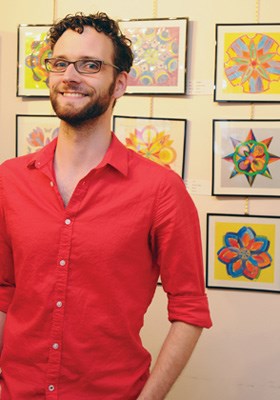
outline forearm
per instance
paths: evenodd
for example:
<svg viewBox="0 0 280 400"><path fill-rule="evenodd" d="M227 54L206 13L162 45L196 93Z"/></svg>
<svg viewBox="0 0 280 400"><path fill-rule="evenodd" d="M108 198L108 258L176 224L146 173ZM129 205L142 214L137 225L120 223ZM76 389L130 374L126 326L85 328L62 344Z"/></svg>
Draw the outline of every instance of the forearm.
<svg viewBox="0 0 280 400"><path fill-rule="evenodd" d="M182 371L189 359L203 329L201 328L178 321L173 323L167 336L164 342L154 367L148 380L137 400L163 400Z"/></svg>
<svg viewBox="0 0 280 400"><path fill-rule="evenodd" d="M1 311L0 312L0 351L1 353L3 342L2 344L3 340L3 332L6 319L6 313L5 313Z"/></svg>

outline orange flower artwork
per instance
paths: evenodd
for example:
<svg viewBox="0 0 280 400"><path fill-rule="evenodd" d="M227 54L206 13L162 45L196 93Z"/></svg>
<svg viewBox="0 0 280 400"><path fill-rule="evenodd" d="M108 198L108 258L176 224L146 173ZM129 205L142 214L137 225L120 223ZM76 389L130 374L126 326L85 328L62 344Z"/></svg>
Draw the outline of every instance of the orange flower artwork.
<svg viewBox="0 0 280 400"><path fill-rule="evenodd" d="M159 131L152 125L148 125L141 129L135 129L134 132L130 133L128 138L126 138L126 147L131 149L145 157L165 167L171 169L170 165L176 160L177 155L175 150L172 146L173 142L174 141L170 139L170 135L163 131Z"/></svg>

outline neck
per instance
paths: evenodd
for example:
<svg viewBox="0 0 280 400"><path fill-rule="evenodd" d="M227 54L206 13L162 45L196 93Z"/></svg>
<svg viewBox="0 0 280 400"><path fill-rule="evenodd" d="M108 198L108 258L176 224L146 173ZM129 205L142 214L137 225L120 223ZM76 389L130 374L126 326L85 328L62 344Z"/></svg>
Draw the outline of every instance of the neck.
<svg viewBox="0 0 280 400"><path fill-rule="evenodd" d="M64 121L61 121L55 156L55 163L73 169L80 168L78 169L89 170L97 166L102 160L110 144L111 136L110 124L103 125L88 123L84 123L78 126L72 126Z"/></svg>
<svg viewBox="0 0 280 400"><path fill-rule="evenodd" d="M65 122L61 121L54 161L54 168L57 184L65 205L67 205L74 190L79 181L101 162L110 144L111 136L110 124L106 125L101 125L84 124L78 127L71 126Z"/></svg>

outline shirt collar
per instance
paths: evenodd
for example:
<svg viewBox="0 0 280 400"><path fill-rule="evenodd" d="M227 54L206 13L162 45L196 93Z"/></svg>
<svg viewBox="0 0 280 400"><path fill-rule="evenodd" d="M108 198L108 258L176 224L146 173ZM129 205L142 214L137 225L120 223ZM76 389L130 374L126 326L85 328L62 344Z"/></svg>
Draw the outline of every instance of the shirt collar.
<svg viewBox="0 0 280 400"><path fill-rule="evenodd" d="M54 153L56 148L57 142L57 138L54 138L49 144L45 146L40 150L39 151L32 154L31 158L29 158L27 165L28 168L41 168L54 158Z"/></svg>
<svg viewBox="0 0 280 400"><path fill-rule="evenodd" d="M115 135L116 134L112 133L112 137L110 145L103 159L99 165L98 164L97 168L101 168L105 166L107 164L111 165L112 167L116 169L124 175L127 176L128 172L128 153L127 149L118 139Z"/></svg>
<svg viewBox="0 0 280 400"><path fill-rule="evenodd" d="M128 152L126 148L117 138L113 132L112 137L110 145L103 159L100 163L96 168L101 168L108 164L119 171L124 175L127 176L128 172ZM56 146L57 142L57 138L54 138L48 145L44 147L39 151L33 154L27 165L30 168L41 168L53 159Z"/></svg>

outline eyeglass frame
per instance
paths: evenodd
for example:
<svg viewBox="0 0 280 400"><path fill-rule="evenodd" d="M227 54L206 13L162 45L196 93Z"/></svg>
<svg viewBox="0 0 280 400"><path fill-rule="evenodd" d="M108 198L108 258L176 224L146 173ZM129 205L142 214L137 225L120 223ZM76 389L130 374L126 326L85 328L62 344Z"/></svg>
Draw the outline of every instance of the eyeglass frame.
<svg viewBox="0 0 280 400"><path fill-rule="evenodd" d="M103 60L92 58L87 58L81 59L74 61L67 60L63 58L58 57L56 58L52 57L54 58L46 58L44 61L46 70L49 72L54 73L64 73L71 64L73 64L76 71L81 74L88 75L92 75L97 73L101 71L102 65L107 65L119 70L120 71L119 67L111 63L106 62ZM99 70L94 72L81 72L77 67L77 63L81 62L82 61L91 61L98 62L99 64ZM53 71L48 69L48 62L52 60L59 60L63 61L67 63L67 65L64 70L60 71Z"/></svg>

